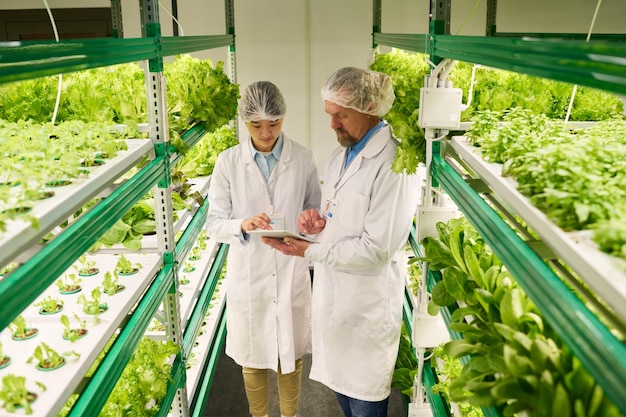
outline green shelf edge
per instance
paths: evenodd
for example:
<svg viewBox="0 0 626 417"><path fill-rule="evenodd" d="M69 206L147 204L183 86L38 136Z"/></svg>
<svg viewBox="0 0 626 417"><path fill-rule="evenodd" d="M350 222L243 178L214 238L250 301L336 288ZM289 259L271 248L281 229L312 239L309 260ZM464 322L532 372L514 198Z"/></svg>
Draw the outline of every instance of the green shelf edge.
<svg viewBox="0 0 626 417"><path fill-rule="evenodd" d="M561 33L531 32L496 32L491 36L495 37L514 38L525 38L523 37L532 38L553 39L574 40L586 40L588 34L584 33ZM617 42L626 41L626 34L606 33L592 33L590 40L613 41Z"/></svg>
<svg viewBox="0 0 626 417"><path fill-rule="evenodd" d="M186 382L186 371L185 365L179 352L172 366L171 380L168 382L167 391L165 397L162 399L159 411L156 413L156 417L167 417L170 412L170 407L176 395L178 389L184 386Z"/></svg>
<svg viewBox="0 0 626 417"><path fill-rule="evenodd" d="M184 142L189 149L196 145L208 132L206 128L201 124L197 124L185 131L181 136L182 141ZM171 161L171 166L173 166L181 160L184 156L179 153L175 153L175 148L172 146L170 146L170 153L174 155Z"/></svg>
<svg viewBox="0 0 626 417"><path fill-rule="evenodd" d="M158 54L158 44L154 38L133 38L127 39L99 38L95 39L61 40L60 42L48 41L0 42L0 83L15 81L89 69L99 67L156 58Z"/></svg>
<svg viewBox="0 0 626 417"><path fill-rule="evenodd" d="M20 41L0 42L0 83L10 82L84 70L100 67L145 60L150 60L185 53L234 45L234 35L212 35L206 36L127 38L63 39L58 42L54 41Z"/></svg>
<svg viewBox="0 0 626 417"><path fill-rule="evenodd" d="M182 347L185 357L189 357L195 341L202 326L204 320L216 286L226 261L229 245L221 243L218 249L210 269L208 273L206 281L202 289L183 334L183 338Z"/></svg>
<svg viewBox="0 0 626 417"><path fill-rule="evenodd" d="M626 44L621 42L570 40L539 38L480 37L476 36L391 34L373 33L374 43L395 47L411 51L430 54L432 62L436 58L446 58L468 62L583 86L600 89L619 94L626 94Z"/></svg>
<svg viewBox="0 0 626 417"><path fill-rule="evenodd" d="M373 35L373 40L374 46L383 45L416 52L427 53L428 49L428 43L429 35L421 34L384 33L378 33L376 31Z"/></svg>
<svg viewBox="0 0 626 417"><path fill-rule="evenodd" d="M37 253L7 277L0 281L0 303L2 310L0 317L0 329L4 329L25 309L68 268L102 236L119 219L165 175L164 156L155 159L147 165L137 174L122 185L108 197L66 228L64 232L45 246ZM39 278L34 281L33 277Z"/></svg>
<svg viewBox="0 0 626 417"><path fill-rule="evenodd" d="M176 261L179 265L183 265L183 264L194 245L199 234L205 226L208 212L208 199L205 199L203 203L196 212L176 244Z"/></svg>
<svg viewBox="0 0 626 417"><path fill-rule="evenodd" d="M550 269L517 235L498 215L462 178L440 155L434 155L431 168L433 176L461 209L472 224L481 234L521 287L539 308L545 318L578 358L602 388L609 399L614 402L621 412L626 414L626 399L623 395L623 388L626 384L626 346L615 337L564 284Z"/></svg>
<svg viewBox="0 0 626 417"><path fill-rule="evenodd" d="M225 340L226 334L226 320L225 309L223 309L219 319L219 327L215 337L212 342L210 356L202 373L202 382L200 386L196 391L191 405L190 416L193 417L203 417L215 374L215 370L220 357Z"/></svg>
<svg viewBox="0 0 626 417"><path fill-rule="evenodd" d="M161 40L162 55L166 56L216 48L234 45L234 35L225 34L223 35L193 36L162 37Z"/></svg>
<svg viewBox="0 0 626 417"><path fill-rule="evenodd" d="M119 335L98 367L96 371L70 411L67 417L85 417L98 416L140 341L144 337L145 331L162 302L169 289L174 285L174 272L172 264L166 264L150 286Z"/></svg>

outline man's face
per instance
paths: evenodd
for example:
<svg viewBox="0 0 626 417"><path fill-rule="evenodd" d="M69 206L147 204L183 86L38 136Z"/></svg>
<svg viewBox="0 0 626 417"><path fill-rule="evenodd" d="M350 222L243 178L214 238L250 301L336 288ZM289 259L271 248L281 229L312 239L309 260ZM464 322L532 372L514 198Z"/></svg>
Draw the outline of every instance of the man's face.
<svg viewBox="0 0 626 417"><path fill-rule="evenodd" d="M377 118L357 111L352 109L346 108L329 101L325 101L325 111L331 118L331 128L336 132L338 141L342 146L347 147L351 146L358 142L367 132L372 127L379 122Z"/></svg>

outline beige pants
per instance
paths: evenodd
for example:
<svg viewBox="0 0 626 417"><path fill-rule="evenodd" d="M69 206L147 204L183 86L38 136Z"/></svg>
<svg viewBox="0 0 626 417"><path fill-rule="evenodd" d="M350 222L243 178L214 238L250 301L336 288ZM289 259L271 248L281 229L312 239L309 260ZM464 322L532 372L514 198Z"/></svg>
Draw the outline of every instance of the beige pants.
<svg viewBox="0 0 626 417"><path fill-rule="evenodd" d="M268 415L269 411L268 396L268 370L242 367L243 380L249 405L250 412L253 417L260 417ZM296 361L296 368L294 372L287 374L282 374L279 362L278 371L278 385L280 408L281 415L288 417L292 417L296 415L298 407L302 370L302 357Z"/></svg>

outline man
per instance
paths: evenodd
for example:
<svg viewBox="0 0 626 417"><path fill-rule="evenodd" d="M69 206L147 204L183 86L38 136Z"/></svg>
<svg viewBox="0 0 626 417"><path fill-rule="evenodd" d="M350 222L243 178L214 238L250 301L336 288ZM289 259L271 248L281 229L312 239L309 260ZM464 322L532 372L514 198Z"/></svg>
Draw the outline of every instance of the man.
<svg viewBox="0 0 626 417"><path fill-rule="evenodd" d="M322 89L322 98L341 146L333 152L325 170L321 213L314 209L302 211L298 219L298 229L305 234L316 234L318 244L292 238L279 239L263 238L264 242L285 254L303 257L314 262L314 281L312 305L312 365L310 377L333 389L346 416L355 417L386 416L393 372L398 350L402 319L402 303L404 287L404 267L393 261L394 254L405 246L416 208L419 191L417 175L397 174L392 171L396 145L390 127L381 119L392 107L394 96L391 79L385 74L350 67L337 70L327 81Z"/></svg>

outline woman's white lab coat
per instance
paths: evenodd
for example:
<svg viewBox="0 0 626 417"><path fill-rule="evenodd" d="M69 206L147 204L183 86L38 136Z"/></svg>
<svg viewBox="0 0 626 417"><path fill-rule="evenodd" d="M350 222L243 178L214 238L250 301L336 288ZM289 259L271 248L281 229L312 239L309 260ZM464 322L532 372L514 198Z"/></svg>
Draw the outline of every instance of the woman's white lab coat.
<svg viewBox="0 0 626 417"><path fill-rule="evenodd" d="M252 157L249 138L241 143L222 152L216 162L209 189L209 209L207 221L207 233L213 239L230 244L225 282L226 290L227 326L226 353L242 366L260 369L277 369L279 357L283 374L295 371L295 361L310 349L310 309L311 287L308 261L298 257L286 256L263 243L256 236L242 242L239 237L243 220L263 212L270 214L284 214L285 229L297 232L296 220L303 209L320 207L320 183L314 159L310 150L283 135L284 141L281 155L267 183Z"/></svg>
<svg viewBox="0 0 626 417"><path fill-rule="evenodd" d="M311 244L305 253L306 258L315 262L314 267L312 345L312 367L310 377L347 396L366 401L380 401L389 396L391 381L398 350L401 327L405 268L392 260L397 251L402 249L406 243L415 211L420 190L417 175L395 174L391 168L396 146L389 126L385 126L372 136L364 148L341 175L341 171L345 158L345 148L339 148L332 154L325 173L322 200L322 210L327 209L332 215L326 216L326 227L317 237L320 244Z"/></svg>

